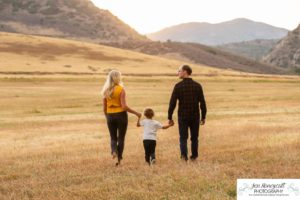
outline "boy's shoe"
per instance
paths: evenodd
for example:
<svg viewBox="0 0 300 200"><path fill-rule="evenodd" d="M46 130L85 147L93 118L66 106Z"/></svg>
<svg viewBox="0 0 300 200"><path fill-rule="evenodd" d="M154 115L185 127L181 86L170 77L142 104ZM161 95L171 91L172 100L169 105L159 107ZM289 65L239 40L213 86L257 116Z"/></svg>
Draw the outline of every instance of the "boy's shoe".
<svg viewBox="0 0 300 200"><path fill-rule="evenodd" d="M154 165L156 163L156 159L151 159L150 161L150 165Z"/></svg>
<svg viewBox="0 0 300 200"><path fill-rule="evenodd" d="M112 158L114 159L118 156L117 152L112 152Z"/></svg>
<svg viewBox="0 0 300 200"><path fill-rule="evenodd" d="M122 158L118 158L118 162L114 165L119 166L121 163Z"/></svg>

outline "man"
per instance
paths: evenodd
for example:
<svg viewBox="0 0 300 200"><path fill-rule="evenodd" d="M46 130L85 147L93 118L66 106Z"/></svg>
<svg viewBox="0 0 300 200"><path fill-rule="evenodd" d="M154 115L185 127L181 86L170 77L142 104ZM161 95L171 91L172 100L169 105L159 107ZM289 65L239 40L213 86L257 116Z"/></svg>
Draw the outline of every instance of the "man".
<svg viewBox="0 0 300 200"><path fill-rule="evenodd" d="M189 77L192 73L192 69L187 65L184 65L179 68L178 73L178 77L183 80L176 84L173 90L169 105L168 116L169 124L173 124L174 122L172 118L173 112L176 106L177 100L179 101L178 116L178 122L180 139L180 143L181 159L187 161L188 159L187 141L188 137L188 129L190 129L191 145L191 153L190 160L196 160L198 156L198 146L199 126L205 124L206 112L207 112L205 99L201 85ZM200 114L199 107L201 110L201 121L200 118Z"/></svg>

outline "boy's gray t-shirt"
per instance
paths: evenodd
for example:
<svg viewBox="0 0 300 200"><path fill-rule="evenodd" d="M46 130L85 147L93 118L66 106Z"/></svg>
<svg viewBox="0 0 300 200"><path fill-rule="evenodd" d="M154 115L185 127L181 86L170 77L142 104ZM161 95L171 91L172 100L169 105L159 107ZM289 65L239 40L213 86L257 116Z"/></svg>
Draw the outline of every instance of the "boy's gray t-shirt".
<svg viewBox="0 0 300 200"><path fill-rule="evenodd" d="M141 119L140 125L144 127L143 139L146 140L156 140L157 131L158 129L162 129L162 127L163 127L161 123L155 120L149 119L143 119L142 121Z"/></svg>

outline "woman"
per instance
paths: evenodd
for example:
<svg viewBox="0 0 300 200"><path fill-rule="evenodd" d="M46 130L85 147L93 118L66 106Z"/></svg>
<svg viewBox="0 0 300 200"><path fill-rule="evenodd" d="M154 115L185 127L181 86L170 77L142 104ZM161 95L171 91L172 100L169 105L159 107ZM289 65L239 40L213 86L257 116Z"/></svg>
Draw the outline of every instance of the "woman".
<svg viewBox="0 0 300 200"><path fill-rule="evenodd" d="M128 117L127 112L134 113L137 117L141 117L141 114L128 107L126 103L126 94L121 81L121 74L118 70L113 70L109 72L101 93L103 97L103 110L107 120L107 125L110 133L111 143L111 153L114 158L118 158L116 165L119 165L122 158L123 151L124 147L124 142L127 129L128 121Z"/></svg>

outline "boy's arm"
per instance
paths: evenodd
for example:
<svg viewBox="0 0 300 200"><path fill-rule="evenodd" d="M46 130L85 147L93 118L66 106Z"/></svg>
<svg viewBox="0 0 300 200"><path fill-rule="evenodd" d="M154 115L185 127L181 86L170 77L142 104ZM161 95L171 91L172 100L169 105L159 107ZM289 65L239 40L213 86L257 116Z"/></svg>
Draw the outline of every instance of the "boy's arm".
<svg viewBox="0 0 300 200"><path fill-rule="evenodd" d="M171 124L170 124L162 126L162 129L167 129L175 124L173 123Z"/></svg>
<svg viewBox="0 0 300 200"><path fill-rule="evenodd" d="M138 117L137 124L136 123L137 127L141 127L140 121L140 117Z"/></svg>
<svg viewBox="0 0 300 200"><path fill-rule="evenodd" d="M163 128L161 129L167 129L172 126L170 125L165 125L161 127Z"/></svg>

